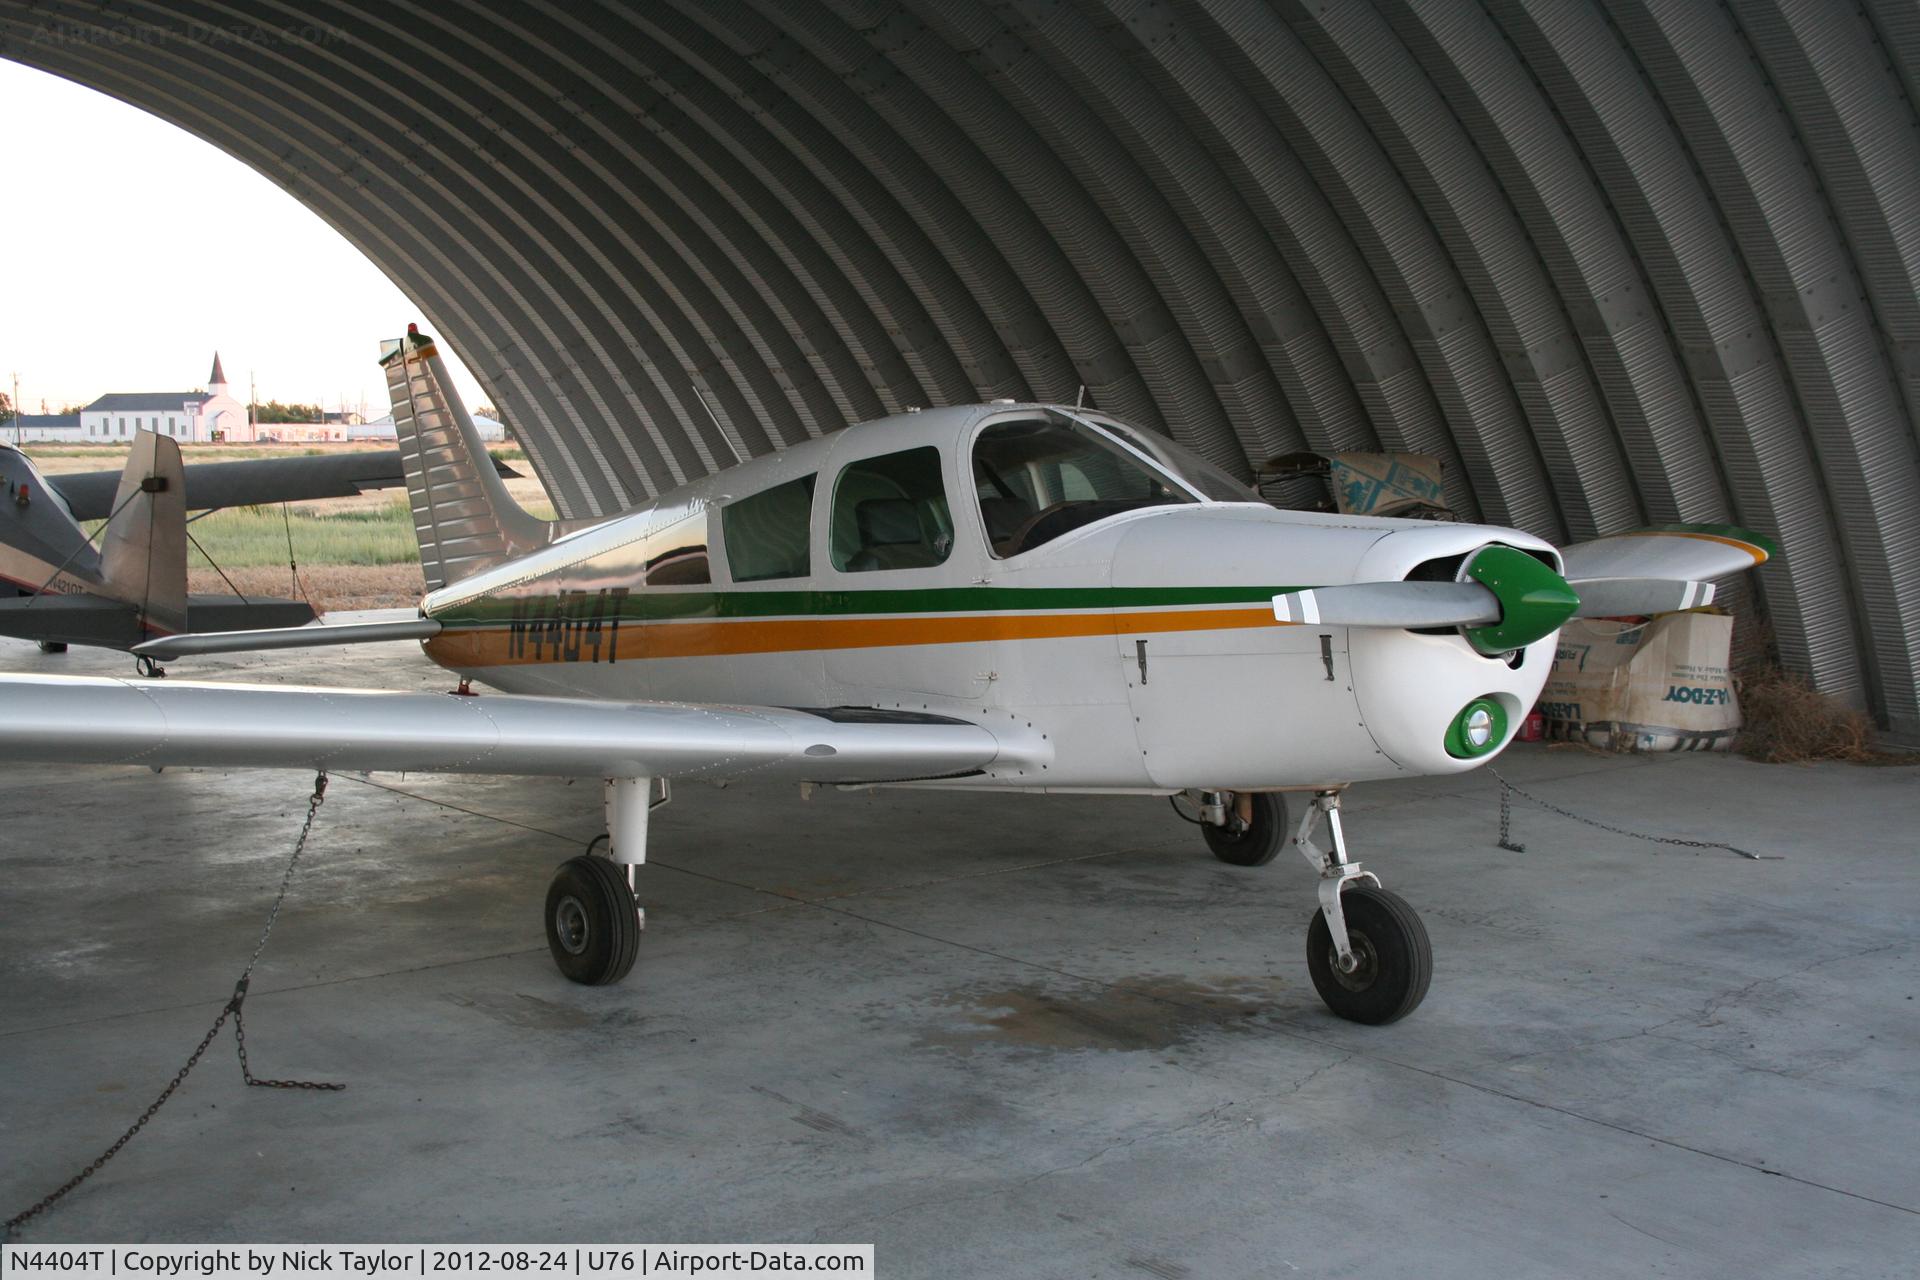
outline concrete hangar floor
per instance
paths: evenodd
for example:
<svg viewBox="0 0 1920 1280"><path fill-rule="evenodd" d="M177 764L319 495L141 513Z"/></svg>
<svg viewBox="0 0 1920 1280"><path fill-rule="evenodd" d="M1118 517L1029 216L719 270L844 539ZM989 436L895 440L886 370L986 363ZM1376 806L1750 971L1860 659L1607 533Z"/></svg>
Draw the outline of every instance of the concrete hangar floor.
<svg viewBox="0 0 1920 1280"><path fill-rule="evenodd" d="M226 1037L145 1132L94 1180L29 1230L44 1240L874 1241L883 1276L1205 1277L1291 1274L1816 1276L1906 1274L1920 1251L1920 1072L1920 787L1911 769L1769 767L1717 757L1629 758L1521 747L1498 767L1547 799L1593 815L1786 855L1764 863L1641 844L1520 807L1521 856L1495 849L1492 777L1360 786L1346 811L1354 850L1425 915L1438 961L1431 997L1413 1017L1383 1029L1336 1021L1311 990L1299 940L1314 899L1304 866L1226 867L1159 801L685 788L656 816L641 963L623 986L589 989L565 983L547 958L538 910L551 869L599 831L599 788L548 781L337 778L246 1006L256 1073L346 1081L344 1094L244 1090ZM20 767L0 777L0 1209L10 1215L71 1175L135 1118L212 1021L255 940L301 816L309 778L292 774ZM447 681L409 646L181 663L180 674L434 689ZM123 674L129 658L88 650L56 657L4 640L3 669Z"/></svg>

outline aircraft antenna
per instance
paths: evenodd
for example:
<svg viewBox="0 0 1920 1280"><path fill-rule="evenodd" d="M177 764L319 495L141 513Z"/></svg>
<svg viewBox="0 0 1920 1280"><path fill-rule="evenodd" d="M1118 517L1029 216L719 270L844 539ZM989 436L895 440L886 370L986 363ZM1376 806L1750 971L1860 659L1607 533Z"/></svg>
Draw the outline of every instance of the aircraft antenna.
<svg viewBox="0 0 1920 1280"><path fill-rule="evenodd" d="M729 433L723 427L700 386L694 382L692 388L720 436L727 444L734 456L736 465L744 463L745 459Z"/></svg>

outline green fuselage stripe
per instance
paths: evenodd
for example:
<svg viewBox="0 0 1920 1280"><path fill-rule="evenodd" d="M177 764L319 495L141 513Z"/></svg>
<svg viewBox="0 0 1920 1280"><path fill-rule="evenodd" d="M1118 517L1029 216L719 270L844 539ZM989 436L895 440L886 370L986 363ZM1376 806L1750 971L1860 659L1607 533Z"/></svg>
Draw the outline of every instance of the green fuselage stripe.
<svg viewBox="0 0 1920 1280"><path fill-rule="evenodd" d="M1085 610L1265 603L1274 595L1301 588L1288 586L1152 587L1130 588L1018 588L971 586L955 588L838 591L734 590L708 591L638 587L617 595L610 593L600 617L642 622L684 619L712 619ZM524 622L560 608L563 599L574 608L598 591L568 591L563 597L546 590L525 590L521 593L486 596L434 611L431 615L450 627Z"/></svg>

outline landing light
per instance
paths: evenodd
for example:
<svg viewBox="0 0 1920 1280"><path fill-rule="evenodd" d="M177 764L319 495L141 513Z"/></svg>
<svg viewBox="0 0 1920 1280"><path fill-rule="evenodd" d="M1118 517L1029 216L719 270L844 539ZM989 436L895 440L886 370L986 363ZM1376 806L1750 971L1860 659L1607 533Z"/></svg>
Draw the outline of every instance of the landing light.
<svg viewBox="0 0 1920 1280"><path fill-rule="evenodd" d="M1474 758L1489 753L1503 740L1507 726L1507 714L1501 703L1493 697L1479 697L1468 703L1449 725L1445 746L1450 756L1462 759Z"/></svg>

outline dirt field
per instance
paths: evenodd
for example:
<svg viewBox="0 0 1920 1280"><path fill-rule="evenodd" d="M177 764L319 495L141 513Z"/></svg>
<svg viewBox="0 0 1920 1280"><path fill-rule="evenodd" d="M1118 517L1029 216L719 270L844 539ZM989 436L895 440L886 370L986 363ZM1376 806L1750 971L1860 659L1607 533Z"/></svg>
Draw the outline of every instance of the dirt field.
<svg viewBox="0 0 1920 1280"><path fill-rule="evenodd" d="M418 603L425 589L419 563L372 565L299 565L300 592L293 589L292 578L284 564L227 569L231 585L203 561L189 568L189 589L195 593L243 595L309 599L320 611L407 607Z"/></svg>

